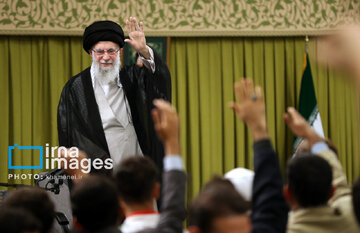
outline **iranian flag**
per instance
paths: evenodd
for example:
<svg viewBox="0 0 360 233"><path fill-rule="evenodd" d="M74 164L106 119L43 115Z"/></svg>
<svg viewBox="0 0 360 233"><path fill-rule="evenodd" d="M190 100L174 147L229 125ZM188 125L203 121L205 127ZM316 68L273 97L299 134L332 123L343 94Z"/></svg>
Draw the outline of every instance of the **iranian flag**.
<svg viewBox="0 0 360 233"><path fill-rule="evenodd" d="M324 138L324 134L320 116L318 109L317 103L311 70L308 53L305 53L304 60L304 66L301 84L300 94L299 107L299 112L307 121L317 133L319 135ZM301 138L296 138L294 144L294 152L296 150L302 140Z"/></svg>

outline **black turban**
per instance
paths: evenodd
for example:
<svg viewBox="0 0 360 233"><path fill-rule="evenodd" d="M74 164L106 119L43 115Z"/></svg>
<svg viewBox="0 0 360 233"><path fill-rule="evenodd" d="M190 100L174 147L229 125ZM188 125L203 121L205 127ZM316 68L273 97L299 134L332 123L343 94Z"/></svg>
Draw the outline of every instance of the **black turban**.
<svg viewBox="0 0 360 233"><path fill-rule="evenodd" d="M85 51L89 53L89 51L97 42L102 41L111 41L118 44L121 49L124 45L124 33L120 25L112 21L96 21L86 28L83 35L83 47Z"/></svg>

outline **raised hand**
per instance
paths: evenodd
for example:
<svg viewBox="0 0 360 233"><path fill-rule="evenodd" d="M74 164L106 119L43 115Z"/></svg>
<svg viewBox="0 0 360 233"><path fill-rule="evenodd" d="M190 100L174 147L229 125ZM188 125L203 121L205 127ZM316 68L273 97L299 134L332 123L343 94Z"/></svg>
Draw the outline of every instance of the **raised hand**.
<svg viewBox="0 0 360 233"><path fill-rule="evenodd" d="M295 108L291 107L287 108L287 113L284 114L284 119L286 123L293 133L297 136L301 138L303 138L309 141L310 145L312 145L317 142L323 140L311 127L303 117L299 114Z"/></svg>
<svg viewBox="0 0 360 233"><path fill-rule="evenodd" d="M140 22L140 26L138 23L135 17L130 17L129 20L126 20L126 27L129 35L129 39L125 39L125 42L129 44L133 47L133 49L139 53L148 60L150 58L150 54L147 47L146 46L146 40L143 27L143 22Z"/></svg>
<svg viewBox="0 0 360 233"><path fill-rule="evenodd" d="M323 38L319 41L318 46L318 58L317 56L319 62L329 65L330 67L339 69L346 72L350 73L357 84L360 88L360 25L352 25L350 26L343 26L338 28L337 32L329 36Z"/></svg>
<svg viewBox="0 0 360 233"><path fill-rule="evenodd" d="M165 149L166 154L173 154L180 155L179 131L179 118L175 108L168 102L160 99L158 99L153 102L156 108L152 110L152 115L154 123L154 127L160 140L164 143Z"/></svg>
<svg viewBox="0 0 360 233"><path fill-rule="evenodd" d="M234 86L237 102L231 102L230 106L236 113L239 118L244 121L245 124L249 126L253 134L254 140L257 140L268 137L265 112L265 107L262 89L258 85L255 89L251 79L243 79L240 81L235 83Z"/></svg>

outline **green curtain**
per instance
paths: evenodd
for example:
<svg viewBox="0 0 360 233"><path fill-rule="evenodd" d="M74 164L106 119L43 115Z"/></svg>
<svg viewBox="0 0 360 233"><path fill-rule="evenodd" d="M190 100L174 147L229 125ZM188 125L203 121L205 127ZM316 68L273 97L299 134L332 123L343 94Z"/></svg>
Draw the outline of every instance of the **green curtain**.
<svg viewBox="0 0 360 233"><path fill-rule="evenodd" d="M90 64L90 57L82 49L81 38L67 37L28 37L0 36L0 51L2 55L0 59L2 66L0 70L0 81L1 89L0 93L1 107L0 122L4 122L0 133L0 182L4 182L24 184L32 184L32 179L31 175L40 172L40 170L20 169L8 169L8 146L13 146L15 143L20 146L45 146L47 142L50 147L58 145L57 132L57 107L61 91L65 83L70 77L79 72ZM13 150L12 160L12 164L16 166L25 166L40 165L39 150ZM31 174L24 177L16 178L8 180L10 174Z"/></svg>
<svg viewBox="0 0 360 233"><path fill-rule="evenodd" d="M299 38L173 38L171 42L170 57L170 67L173 83L173 102L179 111L181 122L181 143L188 173L190 177L189 194L190 199L197 193L203 184L215 174L223 174L235 167L242 167L253 168L253 158L251 133L235 116L228 106L228 102L235 99L233 89L234 82L244 77L252 78L256 84L263 87L265 95L267 117L269 132L274 146L279 155L281 167L284 171L287 159L292 155L294 137L284 124L283 115L288 106L298 106L298 101L304 60L305 46L304 37ZM316 62L312 60L313 75L319 108L326 136L332 139L339 150L339 156L350 182L359 175L358 140L358 118L356 100L353 89L350 84L338 77L339 75L325 68L318 67ZM316 41L311 41L309 55L315 57Z"/></svg>
<svg viewBox="0 0 360 233"><path fill-rule="evenodd" d="M221 174L237 166L252 168L252 142L250 133L228 107L228 102L234 100L233 83L243 77L252 77L255 83L264 87L266 102L269 131L274 145L279 154L282 170L292 152L293 136L285 126L282 116L287 106L297 106L303 65L305 43L303 38L173 38L170 47L170 69L173 82L173 101L179 112L181 119L181 135L182 151L189 176L189 198L193 197L207 180L215 173ZM0 133L0 182L32 184L32 179L8 179L8 174L35 174L40 170L8 170L8 147L17 144L23 146L45 146L48 142L50 147L57 146L56 112L60 93L67 80L90 64L90 56L83 51L80 37L0 36L0 49L1 55L0 83L1 87L0 96L1 105L0 120L3 124ZM350 181L359 176L358 139L358 117L356 99L352 86L336 76L342 76L319 66L312 59L311 64L318 103L326 136L330 137L339 150L339 156ZM39 164L39 157L34 151L16 150L13 156L13 165L32 165ZM316 41L311 40L310 55L315 56Z"/></svg>

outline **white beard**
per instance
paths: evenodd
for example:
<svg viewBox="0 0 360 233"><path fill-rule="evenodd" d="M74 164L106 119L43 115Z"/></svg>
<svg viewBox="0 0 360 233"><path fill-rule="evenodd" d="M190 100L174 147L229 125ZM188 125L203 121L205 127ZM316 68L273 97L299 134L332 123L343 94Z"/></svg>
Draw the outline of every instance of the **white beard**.
<svg viewBox="0 0 360 233"><path fill-rule="evenodd" d="M96 78L103 83L106 84L110 83L115 81L120 71L121 67L120 52L118 52L114 61L112 60L108 60L107 62L104 60L97 60L94 53L92 56L92 67L94 67L94 71L95 77ZM106 63L113 64L112 66L106 67L101 66L100 63Z"/></svg>

